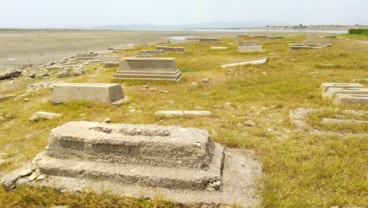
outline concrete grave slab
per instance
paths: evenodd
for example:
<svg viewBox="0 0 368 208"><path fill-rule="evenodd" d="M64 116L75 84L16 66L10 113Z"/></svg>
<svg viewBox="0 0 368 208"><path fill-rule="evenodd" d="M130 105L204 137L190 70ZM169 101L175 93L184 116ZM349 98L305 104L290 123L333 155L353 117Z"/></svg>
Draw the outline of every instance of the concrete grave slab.
<svg viewBox="0 0 368 208"><path fill-rule="evenodd" d="M306 39L308 40L304 40L303 44L305 45L312 46L322 46L324 47L331 46L331 43L329 39Z"/></svg>
<svg viewBox="0 0 368 208"><path fill-rule="evenodd" d="M224 63L220 66L223 68L228 68L242 66L248 65L252 65L265 64L268 60L267 56L262 58L248 59L240 61L236 61L232 62Z"/></svg>
<svg viewBox="0 0 368 208"><path fill-rule="evenodd" d="M211 114L211 112L207 111L182 111L177 110L173 111L157 111L155 114L155 115L160 116L170 117L183 116L210 116Z"/></svg>
<svg viewBox="0 0 368 208"><path fill-rule="evenodd" d="M270 40L282 40L285 38L281 36L269 36L265 39Z"/></svg>
<svg viewBox="0 0 368 208"><path fill-rule="evenodd" d="M31 121L48 120L56 118L61 116L61 114L57 113L46 112L42 111L37 111L39 112L34 113L30 119L30 121Z"/></svg>
<svg viewBox="0 0 368 208"><path fill-rule="evenodd" d="M180 53L184 53L184 47L180 47L166 46L156 46L156 49L159 50L163 50L165 52L171 52Z"/></svg>
<svg viewBox="0 0 368 208"><path fill-rule="evenodd" d="M263 52L262 47L258 41L248 41L244 42L238 42L238 48L237 48L239 53L244 53L259 52Z"/></svg>
<svg viewBox="0 0 368 208"><path fill-rule="evenodd" d="M336 94L335 99L334 97L333 101L335 104L348 105L368 105L368 94Z"/></svg>
<svg viewBox="0 0 368 208"><path fill-rule="evenodd" d="M229 205L236 204L242 207L253 207L259 204L255 179L262 174L260 165L253 158L252 153L243 150L231 149L225 149L220 145L213 142L205 130L172 126L105 124L89 122L70 122L52 130L47 150L36 156L31 165L12 172L2 178L1 182L5 190L9 190L23 184L34 186L48 186L60 190L73 191L86 189L100 193L106 191L120 195L129 195L135 197L154 197L158 194L167 199L186 204L218 204ZM33 180L35 174L44 176L42 180Z"/></svg>
<svg viewBox="0 0 368 208"><path fill-rule="evenodd" d="M322 83L321 87L322 89L322 97L326 97L327 95L327 91L331 88L337 88L341 89L346 88L352 89L353 88L364 88L364 86L358 83Z"/></svg>
<svg viewBox="0 0 368 208"><path fill-rule="evenodd" d="M295 50L310 49L319 49L323 47L319 46L312 46L301 44L290 44L289 47L290 49Z"/></svg>
<svg viewBox="0 0 368 208"><path fill-rule="evenodd" d="M228 50L228 47L224 47L218 46L216 47L212 47L209 49L214 50Z"/></svg>
<svg viewBox="0 0 368 208"><path fill-rule="evenodd" d="M327 118L323 118L321 122L323 124L368 124L368 121L359 120L343 119L337 119Z"/></svg>
<svg viewBox="0 0 368 208"><path fill-rule="evenodd" d="M326 97L333 99L337 94L368 94L368 88L329 88L325 94L325 98Z"/></svg>
<svg viewBox="0 0 368 208"><path fill-rule="evenodd" d="M113 78L117 80L132 79L157 80L168 80L179 81L182 75L181 71L176 68L175 61L173 58L127 58L121 63L119 68Z"/></svg>
<svg viewBox="0 0 368 208"><path fill-rule="evenodd" d="M51 103L60 103L70 101L83 101L104 102L115 102L120 100L124 98L123 89L122 91L121 85L117 84L90 83L89 83L58 83L51 86L53 88L50 99Z"/></svg>

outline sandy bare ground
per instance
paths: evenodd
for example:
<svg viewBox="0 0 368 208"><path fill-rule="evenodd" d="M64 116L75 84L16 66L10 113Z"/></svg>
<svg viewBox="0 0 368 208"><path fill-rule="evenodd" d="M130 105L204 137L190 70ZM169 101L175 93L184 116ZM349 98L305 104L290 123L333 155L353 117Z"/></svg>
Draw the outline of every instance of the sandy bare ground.
<svg viewBox="0 0 368 208"><path fill-rule="evenodd" d="M154 31L110 31L76 30L14 30L8 31L4 30L0 30L0 70L1 70L11 67L30 64L37 65L61 59L65 57L75 55L76 53L88 51L105 49L112 45L133 43L140 44L152 42L171 36L186 34L191 36L191 33L176 32Z"/></svg>

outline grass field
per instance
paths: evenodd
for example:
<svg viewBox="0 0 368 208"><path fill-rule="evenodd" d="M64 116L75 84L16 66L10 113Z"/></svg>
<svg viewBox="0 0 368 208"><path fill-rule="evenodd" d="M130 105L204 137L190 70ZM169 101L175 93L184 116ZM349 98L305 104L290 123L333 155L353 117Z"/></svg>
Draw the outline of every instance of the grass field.
<svg viewBox="0 0 368 208"><path fill-rule="evenodd" d="M210 46L196 43L178 44L185 47L186 52L182 54L167 54L166 57L174 57L178 68L183 71L183 79L179 82L147 81L123 81L124 93L130 98L129 103L120 107L115 107L108 104L77 102L55 105L45 101L49 96L49 89L30 92L25 91L29 83L45 80L17 79L10 89L10 81L0 82L0 89L2 94L24 94L19 98L0 103L0 115L4 115L6 121L0 121L0 154L5 162L0 165L0 176L27 163L47 145L50 130L71 120L102 121L109 117L114 123L171 125L202 128L208 130L213 140L227 147L244 148L254 150L265 174L259 179L261 202L260 207L324 207L349 205L368 206L368 138L315 135L297 131L287 115L291 109L302 107L307 108L327 108L324 112L308 117L309 123L316 129L355 133L368 133L368 126L320 126L319 121L325 116L335 116L334 112L348 109L368 111L368 107L361 106L345 107L334 106L329 100L322 99L320 86L322 82L350 82L355 79L367 79L361 83L368 86L368 37L364 38L351 35L342 35L337 39L332 39L333 47L314 50L291 51L287 46L291 43L303 42L307 35L297 35L293 40L284 35L286 40L271 42L262 41L264 53L240 54L236 53L235 38L222 38L221 43L229 47L228 51L211 51ZM72 207L175 207L180 205L164 201L160 198L151 200L124 198L107 194L98 196L91 193L71 194L61 193L48 189L23 187L7 193L0 191L0 207L49 207L55 205L68 205ZM62 79L69 82L110 82L115 69L105 69L97 65L88 65L87 75L99 75L95 77L86 76ZM162 118L152 115L156 110L175 110L197 109L209 110L214 114L210 117L198 118ZM230 61L263 56L269 57L269 64L253 66L246 66L229 70L221 69L220 63ZM61 118L33 123L28 120L33 113L40 110L64 114ZM147 83L149 88L156 87L158 92L142 91L142 85ZM134 54L143 48L123 52L119 55L126 56ZM254 121L255 126L249 127L244 124L248 120ZM211 79L209 83L201 83L204 78ZM167 90L169 94L162 94L159 90ZM199 86L192 86L192 82L198 82ZM24 102L22 98L29 98L30 102Z"/></svg>

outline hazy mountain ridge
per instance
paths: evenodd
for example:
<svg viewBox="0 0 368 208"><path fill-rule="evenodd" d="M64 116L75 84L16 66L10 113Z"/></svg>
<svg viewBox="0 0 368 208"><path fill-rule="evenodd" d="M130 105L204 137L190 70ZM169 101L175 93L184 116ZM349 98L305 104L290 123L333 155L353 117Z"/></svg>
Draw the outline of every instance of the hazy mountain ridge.
<svg viewBox="0 0 368 208"><path fill-rule="evenodd" d="M247 21L249 22L241 21L235 21L233 22L219 22L197 23L192 24L170 25L162 25L148 24L144 23L142 24L120 25L106 25L92 26L91 29L129 29L133 30L150 29L155 29L159 30L164 29L235 29L240 28L255 27L271 25L289 25L291 24L284 23L280 23L268 21Z"/></svg>

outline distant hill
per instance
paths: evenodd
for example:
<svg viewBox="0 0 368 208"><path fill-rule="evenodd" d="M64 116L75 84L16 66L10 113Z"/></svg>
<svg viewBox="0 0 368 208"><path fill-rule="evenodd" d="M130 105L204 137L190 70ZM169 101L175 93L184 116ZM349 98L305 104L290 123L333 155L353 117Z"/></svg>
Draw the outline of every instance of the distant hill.
<svg viewBox="0 0 368 208"><path fill-rule="evenodd" d="M91 29L100 29L123 30L154 30L175 29L237 29L251 27L263 27L268 25L273 26L286 25L290 25L286 23L279 23L267 21L251 21L247 22L241 21L237 21L235 22L219 22L197 23L193 24L171 25L161 25L147 24L143 23L143 24L120 25L108 25L92 26Z"/></svg>

